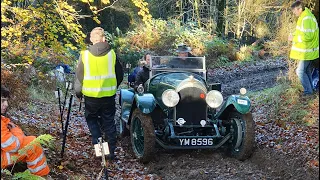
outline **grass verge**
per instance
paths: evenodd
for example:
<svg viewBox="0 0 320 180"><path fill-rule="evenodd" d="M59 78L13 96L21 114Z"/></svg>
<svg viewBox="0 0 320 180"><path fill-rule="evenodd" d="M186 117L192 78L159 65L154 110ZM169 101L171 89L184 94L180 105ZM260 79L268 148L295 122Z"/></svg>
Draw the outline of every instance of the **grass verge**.
<svg viewBox="0 0 320 180"><path fill-rule="evenodd" d="M30 96L31 100L33 100L43 102L54 102L55 100L54 90L48 90L39 86L35 86L33 85L28 88L28 92Z"/></svg>
<svg viewBox="0 0 320 180"><path fill-rule="evenodd" d="M292 122L296 124L308 126L313 126L317 124L319 119L319 92L309 96L303 96L300 88L294 87L287 82L283 82L275 87L258 92L248 94L249 98L254 100L256 105L268 105L271 107L270 112L268 118L274 119L281 124L287 122Z"/></svg>

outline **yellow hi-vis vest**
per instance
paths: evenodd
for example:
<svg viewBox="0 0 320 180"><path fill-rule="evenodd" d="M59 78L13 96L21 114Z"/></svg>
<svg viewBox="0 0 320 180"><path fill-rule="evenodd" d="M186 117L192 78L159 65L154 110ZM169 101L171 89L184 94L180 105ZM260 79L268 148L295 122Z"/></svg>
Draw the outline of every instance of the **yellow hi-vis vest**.
<svg viewBox="0 0 320 180"><path fill-rule="evenodd" d="M111 50L104 56L97 57L93 55L87 50L81 53L82 57L81 58L84 65L84 76L82 90L83 95L90 97L98 98L105 97L109 97L115 95L117 88L117 84L115 70L116 56L115 51Z"/></svg>
<svg viewBox="0 0 320 180"><path fill-rule="evenodd" d="M319 58L319 30L317 21L315 17L312 13L308 8L305 8L305 9L301 14L298 19L296 29L294 33L294 37L292 43L293 44L290 53L290 58L298 60L314 60L318 58Z"/></svg>

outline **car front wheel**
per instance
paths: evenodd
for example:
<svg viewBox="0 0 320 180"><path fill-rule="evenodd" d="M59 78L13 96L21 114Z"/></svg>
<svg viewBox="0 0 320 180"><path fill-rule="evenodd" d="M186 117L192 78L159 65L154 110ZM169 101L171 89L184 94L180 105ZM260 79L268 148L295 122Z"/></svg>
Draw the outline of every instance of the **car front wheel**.
<svg viewBox="0 0 320 180"><path fill-rule="evenodd" d="M227 151L229 155L237 159L242 161L247 159L252 155L254 147L255 147L255 124L251 113L244 114L236 113L238 112L234 112L230 114L229 119L231 123L230 128L230 133L232 134L232 138L229 143L228 146L228 151Z"/></svg>
<svg viewBox="0 0 320 180"><path fill-rule="evenodd" d="M155 137L153 123L150 115L143 114L138 108L136 109L135 109L132 115L130 126L130 132L131 140L133 151L135 155L141 162L145 163L149 162L153 155L154 150L155 146Z"/></svg>

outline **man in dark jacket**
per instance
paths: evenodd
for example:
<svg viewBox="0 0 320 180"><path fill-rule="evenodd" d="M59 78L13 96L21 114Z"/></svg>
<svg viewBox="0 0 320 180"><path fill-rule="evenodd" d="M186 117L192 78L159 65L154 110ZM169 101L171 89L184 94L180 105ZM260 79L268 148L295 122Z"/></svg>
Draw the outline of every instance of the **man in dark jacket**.
<svg viewBox="0 0 320 180"><path fill-rule="evenodd" d="M143 69L140 71L138 73L136 77L135 84L134 86L135 90L136 90L139 85L142 84L144 87L144 83L149 79L149 75L150 69L149 70L150 65L150 61L151 55L149 54L145 54L142 61L140 63L144 64L143 65Z"/></svg>
<svg viewBox="0 0 320 180"><path fill-rule="evenodd" d="M130 87L134 87L135 80L138 73L140 71L143 69L142 65L140 63L141 62L140 60L138 65L138 66L133 69L135 70L131 71L133 72L129 74L128 78L128 82L130 86Z"/></svg>
<svg viewBox="0 0 320 180"><path fill-rule="evenodd" d="M75 86L76 94L78 98L82 97L82 93L84 95L85 105L85 117L92 136L92 144L98 144L98 138L103 136L101 130L105 133L105 140L108 140L110 154L107 158L114 159L114 153L116 146L116 128L114 118L116 109L115 106L115 95L118 87L123 79L123 69L113 49L111 49L105 38L104 31L101 27L95 27L90 34L90 41L93 43L88 50L81 52L76 72L76 79Z"/></svg>
<svg viewBox="0 0 320 180"><path fill-rule="evenodd" d="M176 58L172 59L169 63L169 66L172 68L195 68L198 64L198 62L197 61L193 61L192 58L186 58L189 57L196 57L189 52L191 52L191 48L184 44L180 44L177 49L176 51L178 55L178 58Z"/></svg>

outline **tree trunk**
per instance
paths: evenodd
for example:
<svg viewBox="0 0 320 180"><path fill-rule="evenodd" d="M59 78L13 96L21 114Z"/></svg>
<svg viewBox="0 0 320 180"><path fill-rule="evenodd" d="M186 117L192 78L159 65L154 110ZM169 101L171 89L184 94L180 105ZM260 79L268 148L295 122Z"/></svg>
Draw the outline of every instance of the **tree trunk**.
<svg viewBox="0 0 320 180"><path fill-rule="evenodd" d="M229 29L227 28L229 28L229 24L227 16L228 16L229 12L229 0L224 1L226 2L226 7L224 11L224 16L225 22L224 33L226 37L228 34Z"/></svg>
<svg viewBox="0 0 320 180"><path fill-rule="evenodd" d="M237 28L236 33L237 39L241 39L243 33L245 29L246 24L245 19L245 14L244 16L245 8L245 0L239 0L238 7L238 15ZM242 23L242 27L241 25Z"/></svg>
<svg viewBox="0 0 320 180"><path fill-rule="evenodd" d="M198 1L200 0L195 0L194 3L195 12L197 21L198 23L198 27L201 28L201 21L199 11L199 2Z"/></svg>
<svg viewBox="0 0 320 180"><path fill-rule="evenodd" d="M224 32L225 30L225 25L226 17L225 19L226 13L225 14L226 8L226 0L220 0L218 3L218 13L217 28L217 32L222 35L226 32ZM211 5L212 7L212 4Z"/></svg>
<svg viewBox="0 0 320 180"><path fill-rule="evenodd" d="M241 8L241 3L242 5L241 0L239 0L238 3L238 10L237 15L238 13L237 22L236 36L238 40L240 38L240 34L241 22L241 15L242 17Z"/></svg>

